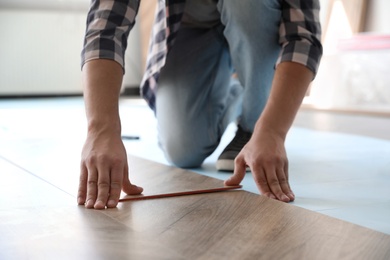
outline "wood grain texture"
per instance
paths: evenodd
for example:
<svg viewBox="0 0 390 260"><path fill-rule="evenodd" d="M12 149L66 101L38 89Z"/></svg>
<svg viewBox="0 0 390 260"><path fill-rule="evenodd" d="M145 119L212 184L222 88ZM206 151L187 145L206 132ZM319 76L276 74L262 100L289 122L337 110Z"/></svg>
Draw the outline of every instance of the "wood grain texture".
<svg viewBox="0 0 390 260"><path fill-rule="evenodd" d="M211 189L217 187L224 187L224 181L197 174L187 170L171 166L164 165L133 156L128 156L129 166L130 167L129 172L132 182L144 188L143 195L169 193L192 190L205 189Z"/></svg>
<svg viewBox="0 0 390 260"><path fill-rule="evenodd" d="M224 255L232 259L340 259L363 259L367 258L382 259L390 256L390 236L287 204L243 191L230 192L171 198L162 200L136 201L123 204L117 209L113 211L105 211L104 213L138 232L152 236L167 248L174 250L179 255L192 259L217 259ZM217 185L222 181L198 175L182 169L166 166L130 156L129 160L132 167L132 178L142 185L153 190L176 190L184 187L189 188L197 188L211 185Z"/></svg>
<svg viewBox="0 0 390 260"><path fill-rule="evenodd" d="M0 193L0 259L390 259L390 236L284 203L243 191L202 194L194 196L175 197L156 200L133 201L120 204L118 208L100 211L87 209L76 205L74 197L18 168L0 159L0 178L7 181L7 185L2 183ZM163 191L169 189L178 190L188 187L212 186L222 181L137 158L130 157L133 178L148 190ZM157 175L151 180L146 176Z"/></svg>
<svg viewBox="0 0 390 260"><path fill-rule="evenodd" d="M161 197L167 193L169 197L181 194L184 195L196 194L203 190L207 194L207 190L211 191L215 189L237 189L242 187L240 186L230 187L226 187L223 181L208 177L203 175L195 174L186 170L171 166L167 166L132 156L129 156L130 173L132 182L144 188L142 195L128 195L122 196L122 200L139 199L153 197Z"/></svg>
<svg viewBox="0 0 390 260"><path fill-rule="evenodd" d="M158 199L171 197L186 196L209 193L220 192L238 189L243 188L241 187L243 186L240 185L236 186L231 186L217 187L209 189L199 189L195 190L181 191L177 192L160 194L146 195L128 195L123 198L119 199L119 202L133 201L137 200Z"/></svg>

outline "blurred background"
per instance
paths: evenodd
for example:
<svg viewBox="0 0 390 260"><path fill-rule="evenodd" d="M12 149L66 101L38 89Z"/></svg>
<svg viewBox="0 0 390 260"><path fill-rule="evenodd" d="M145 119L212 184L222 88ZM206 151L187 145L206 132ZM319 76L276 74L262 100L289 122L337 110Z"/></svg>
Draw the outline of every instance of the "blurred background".
<svg viewBox="0 0 390 260"><path fill-rule="evenodd" d="M90 0L39 0L35 1L25 0L0 0L0 83L0 95L14 97L21 96L82 95L81 80L80 55L83 44L87 13L89 8ZM138 85L141 79L143 66L141 60L141 45L139 29L139 24L137 24L129 37L129 46L126 59L126 73L123 86L134 87Z"/></svg>
<svg viewBox="0 0 390 260"><path fill-rule="evenodd" d="M303 105L310 108L319 109L381 113L390 114L390 0L321 0L321 20L323 31L324 54L318 75L308 92ZM0 0L0 97L81 95L81 81L80 56L85 28L85 22L90 0ZM142 1L137 23L130 36L126 60L126 73L123 85L123 91L136 96L139 92L138 87L142 77L151 25L156 1Z"/></svg>
<svg viewBox="0 0 390 260"><path fill-rule="evenodd" d="M390 1L384 0L321 0L321 19L323 35L324 54L317 77L313 83L304 104L316 108L358 112L383 113L388 114L390 110L390 18L389 14L390 8Z"/></svg>

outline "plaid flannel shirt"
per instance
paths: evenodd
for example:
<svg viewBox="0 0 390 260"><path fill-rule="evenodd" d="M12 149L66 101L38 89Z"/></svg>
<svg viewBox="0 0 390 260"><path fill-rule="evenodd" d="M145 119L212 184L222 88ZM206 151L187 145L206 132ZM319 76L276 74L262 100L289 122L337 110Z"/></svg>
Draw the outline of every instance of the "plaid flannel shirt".
<svg viewBox="0 0 390 260"><path fill-rule="evenodd" d="M113 0L109 1L99 0L92 0L87 19L87 26L82 53L82 67L88 60L99 59L110 59L116 61L124 68L124 56L127 45L127 36L134 25L139 6L140 0ZM321 30L319 19L319 0L281 0L282 10L279 33L279 42L281 46L281 51L275 66L284 61L292 61L305 65L316 75L322 53L322 46L320 42ZM167 53L172 47L179 28L185 5L185 0L158 0L156 14L145 72L141 85L141 93L151 108L155 111L155 97L160 69L164 66Z"/></svg>

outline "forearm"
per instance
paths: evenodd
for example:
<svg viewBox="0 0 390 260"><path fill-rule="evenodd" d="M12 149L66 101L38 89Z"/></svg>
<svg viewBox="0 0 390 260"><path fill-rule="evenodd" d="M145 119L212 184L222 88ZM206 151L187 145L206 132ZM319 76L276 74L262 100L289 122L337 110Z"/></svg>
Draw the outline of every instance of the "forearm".
<svg viewBox="0 0 390 260"><path fill-rule="evenodd" d="M87 62L84 66L83 71L84 99L88 124L88 132L98 133L107 132L120 134L121 128L119 114L119 97L123 76L123 71L121 66L116 62L112 60L98 59Z"/></svg>
<svg viewBox="0 0 390 260"><path fill-rule="evenodd" d="M291 126L301 104L310 83L313 78L313 73L306 67L300 64L292 62L283 62L277 66L275 73L269 98L265 108L257 123L256 122L254 133L261 131L271 131L277 134L282 138L285 139L287 133Z"/></svg>

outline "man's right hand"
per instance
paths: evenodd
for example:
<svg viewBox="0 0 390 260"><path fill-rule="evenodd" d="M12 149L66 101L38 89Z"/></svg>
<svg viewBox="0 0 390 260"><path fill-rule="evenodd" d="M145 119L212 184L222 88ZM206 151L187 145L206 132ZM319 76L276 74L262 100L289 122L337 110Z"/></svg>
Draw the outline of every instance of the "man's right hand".
<svg viewBox="0 0 390 260"><path fill-rule="evenodd" d="M131 183L128 176L128 167L126 151L119 133L89 133L85 142L82 152L79 187L77 200L80 205L85 204L86 208L104 209L105 207L112 208L117 206L122 189L127 194L138 194L142 193L143 189Z"/></svg>

